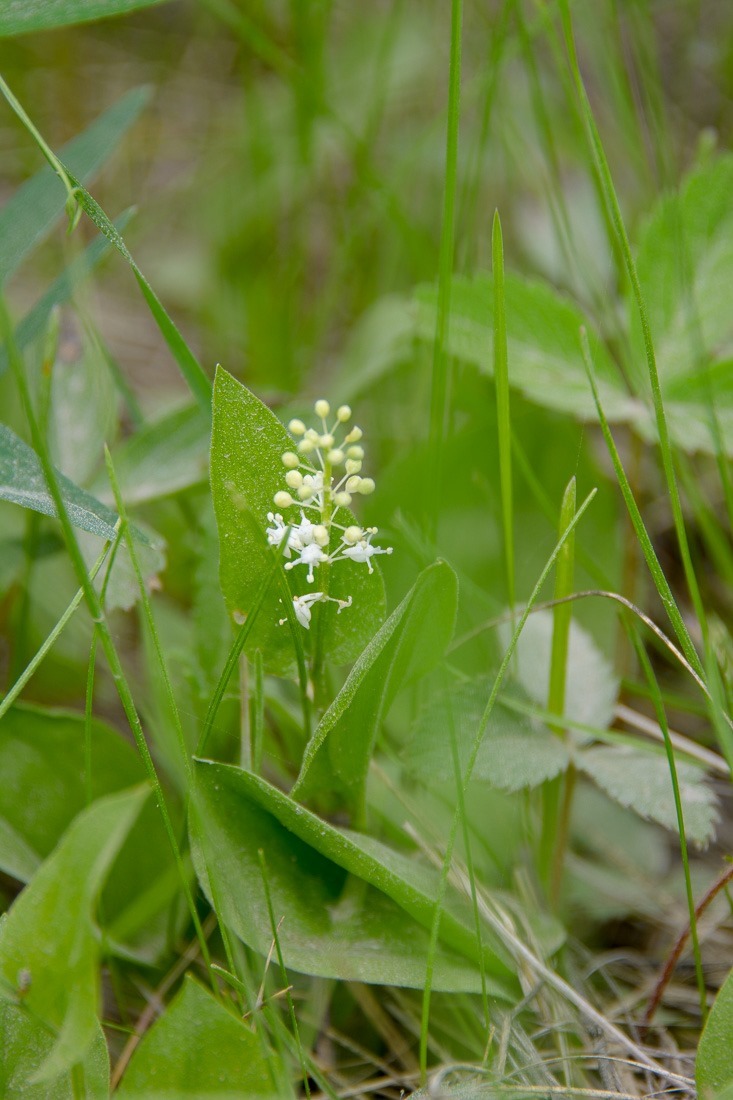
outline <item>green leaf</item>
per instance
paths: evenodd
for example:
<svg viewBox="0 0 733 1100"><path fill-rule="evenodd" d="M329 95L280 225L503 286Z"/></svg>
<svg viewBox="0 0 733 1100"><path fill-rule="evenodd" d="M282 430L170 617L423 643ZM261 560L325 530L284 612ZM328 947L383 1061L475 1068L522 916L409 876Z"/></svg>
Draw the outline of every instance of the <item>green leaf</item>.
<svg viewBox="0 0 733 1100"><path fill-rule="evenodd" d="M31 1079L31 1083L52 1080L82 1059L99 1031L97 1015L99 996L97 967L99 952L93 917L94 905L109 869L149 792L145 786L99 799L75 819L58 846L11 907L0 931L0 997L7 998L18 986L19 974L26 973L29 984L22 1000L33 1016L58 1033L51 1050Z"/></svg>
<svg viewBox="0 0 733 1100"><path fill-rule="evenodd" d="M352 401L377 383L399 363L409 360L412 350L414 331L414 324L409 301L394 294L380 299L360 318L350 335L348 342L340 358L340 367L335 380L336 392L340 401Z"/></svg>
<svg viewBox="0 0 733 1100"><path fill-rule="evenodd" d="M509 382L534 403L591 421L598 420L595 406L587 381L578 335L580 326L584 325L589 332L603 404L609 421L629 420L644 412L644 407L625 392L619 372L605 347L593 332L593 327L576 306L543 283L529 281L508 273L505 277L505 293ZM454 276L451 288L448 348L450 354L493 376L493 279L486 274L470 279ZM416 331L420 339L432 344L436 326L437 288L422 285L416 292Z"/></svg>
<svg viewBox="0 0 733 1100"><path fill-rule="evenodd" d="M125 503L131 506L158 499L206 481L208 472L208 454L210 430L210 420L197 405L188 405L147 424L112 452L114 466ZM93 485L98 495L107 498L111 492L106 478L100 477Z"/></svg>
<svg viewBox="0 0 733 1100"><path fill-rule="evenodd" d="M687 176L678 193L662 195L647 221L640 236L637 265L651 326L671 437L679 447L689 452L699 450L716 451L711 415L712 405L727 453L733 453L733 397L730 366L733 353L733 325L727 289L733 279L733 214L729 203L733 184L733 155L727 154L697 168ZM632 363L643 363L643 338L637 310L631 309ZM644 436L656 439L655 423L649 418L639 423ZM647 388L647 379L642 373L636 380L640 392Z"/></svg>
<svg viewBox="0 0 733 1100"><path fill-rule="evenodd" d="M618 691L618 681L609 662L601 652L588 632L573 619L570 628L566 677L564 714L571 721L605 730L611 723ZM547 704L552 643L553 621L552 612L544 610L533 613L528 620L520 636L514 659L514 674L529 698L544 708ZM503 623L498 630L503 646L508 645L511 635L510 625Z"/></svg>
<svg viewBox="0 0 733 1100"><path fill-rule="evenodd" d="M117 427L117 395L113 379L105 362L100 360L99 350L94 342L82 336L82 345L76 358L59 357L54 365L51 381L51 402L49 422L49 444L50 456L55 466L77 484L87 485L102 459L105 442L115 435Z"/></svg>
<svg viewBox="0 0 733 1100"><path fill-rule="evenodd" d="M284 485L281 454L293 448L293 441L271 411L230 374L218 367L214 387L214 403L211 454L211 486L219 534L221 587L230 613L246 616L265 575L272 569L272 556L266 541L267 514L275 509L272 498ZM342 599L353 598L352 606L337 615L333 603L327 606L325 653L337 664L354 660L384 619L384 586L378 567L370 575L365 566L345 560L331 570L330 595ZM284 614L277 585L273 585L250 636L247 651L262 650L268 669L282 672L292 666L294 651L289 631L277 624ZM295 595L306 590L305 578L288 574ZM285 520L299 521L298 509L294 506L283 513ZM339 514L346 526L357 521L345 508Z"/></svg>
<svg viewBox="0 0 733 1100"><path fill-rule="evenodd" d="M82 714L30 705L17 705L8 711L0 724L0 774L4 777L0 789L0 817L23 841L37 864L48 856L76 815L84 808L86 800L84 769L85 722ZM135 751L125 739L103 722L93 720L91 730L91 756L92 796L96 798L140 782L144 773ZM29 878L7 863L7 849L0 843L0 868L25 882Z"/></svg>
<svg viewBox="0 0 733 1100"><path fill-rule="evenodd" d="M701 1100L707 1100L718 1095L721 1091L733 1087L733 981L733 971L731 971L719 991L701 1037L696 1058L696 1083Z"/></svg>
<svg viewBox="0 0 733 1100"><path fill-rule="evenodd" d="M306 749L300 775L292 793L302 800L336 791L342 793L358 818L363 810L367 773L379 727L397 691L406 682L429 671L440 659L453 634L457 607L458 587L456 575L447 563L439 561L423 571L411 590L371 640L354 665L342 689L324 715Z"/></svg>
<svg viewBox="0 0 733 1100"><path fill-rule="evenodd" d="M0 36L11 36L96 20L115 15L120 15L164 2L164 0L5 0L0 15Z"/></svg>
<svg viewBox="0 0 733 1100"><path fill-rule="evenodd" d="M539 723L503 705L501 695L495 706L474 767L473 778L509 792L534 787L566 770L571 758L570 751L563 741ZM424 782L441 786L455 780L450 734L451 724L455 733L462 775L466 770L476 732L479 726L491 688L491 680L481 680L462 684L430 701L418 716L411 740L403 756L406 769ZM524 693L519 686L508 684L505 695L520 699Z"/></svg>
<svg viewBox="0 0 733 1100"><path fill-rule="evenodd" d="M48 1057L54 1045L54 1033L19 1007L0 999L0 1033L2 1040L0 1047L0 1095L6 1100L77 1100L80 1094L89 1100L109 1100L109 1059L106 1041L101 1026L97 1023L92 1041L80 1064L70 1072L55 1078L50 1091L47 1082L32 1084L31 1080L40 1066Z"/></svg>
<svg viewBox="0 0 733 1100"><path fill-rule="evenodd" d="M264 1098L277 1096L262 1048L262 1041L251 1029L188 975L182 988L136 1049L117 1094L130 1097L206 1097L219 1095Z"/></svg>
<svg viewBox="0 0 733 1100"><path fill-rule="evenodd" d="M231 766L197 761L191 827L194 860L201 886L243 941L264 956L270 949L271 933L257 852L262 848L277 921L284 917L279 934L286 965L295 970L324 977L420 988L424 984L430 926L437 887L436 873L362 835L334 828L258 777ZM456 898L456 912L444 913L433 984L436 989L476 991L480 988L477 946L469 907ZM506 998L514 984L510 966L483 942L484 959L492 994Z"/></svg>
<svg viewBox="0 0 733 1100"><path fill-rule="evenodd" d="M51 166L44 168L22 186L0 211L0 283L5 282L18 268L26 256L41 242L64 211L66 193ZM143 87L131 91L96 119L87 130L63 148L62 159L80 180L90 179L110 157L150 99L150 89ZM11 4L11 9L31 11L33 4L24 0ZM8 6L5 2L0 13L0 34L4 19L9 17Z"/></svg>
<svg viewBox="0 0 733 1100"><path fill-rule="evenodd" d="M611 746L596 746L578 753L575 764L613 799L648 820L654 821L673 831L677 831L678 825L668 764L664 757L625 745ZM694 765L678 763L677 768L687 838L700 846L705 846L714 835L718 815L715 795L705 782L703 773Z"/></svg>
<svg viewBox="0 0 733 1100"><path fill-rule="evenodd" d="M7 426L0 424L0 498L49 516L56 516L55 506L47 488L40 462L34 451ZM72 524L81 529L109 541L114 540L117 517L113 511L90 494L59 473L60 487Z"/></svg>

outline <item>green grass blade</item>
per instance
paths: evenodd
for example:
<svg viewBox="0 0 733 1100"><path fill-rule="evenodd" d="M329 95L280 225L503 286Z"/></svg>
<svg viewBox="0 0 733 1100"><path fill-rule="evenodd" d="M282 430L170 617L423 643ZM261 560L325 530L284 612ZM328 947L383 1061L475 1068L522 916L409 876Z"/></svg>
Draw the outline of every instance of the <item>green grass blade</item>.
<svg viewBox="0 0 733 1100"><path fill-rule="evenodd" d="M15 272L30 253L46 236L64 210L64 197L58 186L53 167L43 169L21 186L0 211L0 283L7 281ZM150 91L146 86L131 91L101 115L81 134L63 147L61 155L71 171L81 180L86 181L93 177L114 152L122 139L150 100ZM7 97L12 94L0 77L0 88ZM32 128L31 132L37 141L39 136ZM16 110L14 97L9 101Z"/></svg>
<svg viewBox="0 0 733 1100"><path fill-rule="evenodd" d="M510 609L514 608L515 598L514 538L513 509L511 428L506 319L504 288L504 263L502 229L498 211L495 211L492 232L493 281L494 297L494 370L497 410L501 496L508 600Z"/></svg>
<svg viewBox="0 0 733 1100"><path fill-rule="evenodd" d="M703 633L703 638L707 638L706 616L690 553L675 471L673 454L663 402L651 329L641 286L619 203L600 135L585 88L578 64L568 0L560 0L560 9L570 66L587 131L595 168L600 180L608 213L621 248L624 263L640 318L665 480L670 501L679 548L688 589Z"/></svg>
<svg viewBox="0 0 733 1100"><path fill-rule="evenodd" d="M198 361L160 302L129 251L120 233L96 201L82 185L79 180L49 147L21 105L0 76L0 90L14 111L36 142L67 191L67 208L72 228L82 209L88 215L97 227L130 265L153 317L194 396L205 411L210 414L212 385Z"/></svg>
<svg viewBox="0 0 733 1100"><path fill-rule="evenodd" d="M545 583L551 572L564 546L592 501L596 493L595 488L586 498L564 531L544 567L523 610L503 658L475 736L463 781L464 794L467 790L489 720L518 642L520 635ZM425 1077L427 1069L427 1047L433 964L440 928L443 906L460 819L458 808L454 814L444 857L439 886L436 897L431 932L430 949L423 1000L420 1042L420 1061L421 1077Z"/></svg>
<svg viewBox="0 0 733 1100"><path fill-rule="evenodd" d="M695 900L691 878L683 809L674 748L672 744L664 706L658 683L652 664L640 638L638 628L629 620L627 626L638 659L646 678L651 694L659 727L663 735L673 792L679 832L681 856L690 924L690 930L702 1019L704 1021L707 1015L707 989L703 971L697 925Z"/></svg>
<svg viewBox="0 0 733 1100"><path fill-rule="evenodd" d="M145 736L125 673L98 595L89 577L62 492L59 476L51 463L46 442L39 429L21 359L14 344L12 327L4 301L0 300L0 333L7 346L11 367L21 398L33 442L39 457L49 493L53 501L70 558L112 675L124 711L151 784L179 873L183 890L206 964L211 965L208 948L189 883L188 877L163 790Z"/></svg>
<svg viewBox="0 0 733 1100"><path fill-rule="evenodd" d="M638 540L655 586L688 662L702 679L704 675L703 667L653 547L627 477L600 400L595 380L590 348L585 330L581 330L580 336L584 359L604 438L611 457L618 482Z"/></svg>
<svg viewBox="0 0 733 1100"><path fill-rule="evenodd" d="M439 263L439 279L436 324L433 346L432 381L430 409L429 434L432 473L427 482L431 489L428 501L428 528L434 541L437 530L447 412L449 363L447 348L447 335L449 320L452 271L454 258L458 136L460 113L462 8L462 0L451 0L451 25L448 112L443 214Z"/></svg>

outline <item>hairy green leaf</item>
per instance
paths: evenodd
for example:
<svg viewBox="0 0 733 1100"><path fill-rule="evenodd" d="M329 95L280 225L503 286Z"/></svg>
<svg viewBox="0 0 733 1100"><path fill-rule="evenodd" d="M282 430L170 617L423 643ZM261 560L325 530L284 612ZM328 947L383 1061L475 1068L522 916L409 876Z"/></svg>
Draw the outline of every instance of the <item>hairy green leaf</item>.
<svg viewBox="0 0 733 1100"><path fill-rule="evenodd" d="M620 375L604 346L593 333L593 327L576 306L545 284L507 273L505 277L506 327L509 368L509 382L534 403L592 421L598 418L587 382L578 335L580 326L584 324L590 335L604 408L609 420L631 420L645 409L625 392ZM449 353L493 375L493 279L486 274L470 279L456 275L452 281L448 345ZM436 330L437 288L422 285L416 292L416 331L420 339L431 342Z"/></svg>
<svg viewBox="0 0 733 1100"><path fill-rule="evenodd" d="M96 20L137 10L163 2L165 0L5 0L0 13L0 36L11 36Z"/></svg>

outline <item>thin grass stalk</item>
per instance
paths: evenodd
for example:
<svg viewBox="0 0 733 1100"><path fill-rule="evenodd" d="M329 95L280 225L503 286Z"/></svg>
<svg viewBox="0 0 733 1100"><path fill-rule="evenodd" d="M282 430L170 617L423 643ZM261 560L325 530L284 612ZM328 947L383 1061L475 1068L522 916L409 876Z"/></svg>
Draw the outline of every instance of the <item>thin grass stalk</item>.
<svg viewBox="0 0 733 1100"><path fill-rule="evenodd" d="M218 992L210 967L210 957L170 815L162 788L124 671L97 593L89 578L84 560L61 491L58 477L50 459L46 442L41 433L31 400L23 365L15 344L12 327L4 302L0 298L0 333L7 346L9 360L21 398L30 432L63 533L65 543L106 658L124 711L148 776L173 854L190 914L215 993Z"/></svg>
<svg viewBox="0 0 733 1100"><path fill-rule="evenodd" d="M633 622L628 621L627 628L638 659L649 686L658 723L663 735L672 786L680 840L680 847L689 917L695 969L702 1021L707 1018L707 993L702 964L695 908L695 901L691 877L683 808L676 763L675 752L671 739L664 706L656 676L652 664L639 636L639 631Z"/></svg>
<svg viewBox="0 0 733 1100"><path fill-rule="evenodd" d="M443 213L439 263L438 298L433 353L429 429L429 444L431 460L430 493L426 501L428 508L428 529L432 542L436 539L441 495L444 439L446 428L449 374L449 362L447 346L455 240L455 221L457 178L457 159L460 107L462 8L462 0L451 0L451 24L448 113Z"/></svg>
<svg viewBox="0 0 733 1100"><path fill-rule="evenodd" d="M559 896L574 778L571 765L566 775L548 781L542 787L542 825L539 857L540 876L546 887L552 908L556 906ZM553 622L547 710L561 718L564 713L572 603L564 598L572 594L574 582L574 536L569 536L557 560L554 593ZM561 505L559 532L561 536L572 521L576 504L576 478L572 477L566 488ZM552 724L551 728L556 735L564 739L565 727L561 722Z"/></svg>
<svg viewBox="0 0 733 1100"><path fill-rule="evenodd" d="M655 552L644 523L622 463L602 405L595 380L592 356L586 330L583 326L580 331L581 348L601 427L623 497L655 586L686 657L699 676L704 678L704 669Z"/></svg>
<svg viewBox="0 0 733 1100"><path fill-rule="evenodd" d="M553 568L565 542L572 533L596 494L595 488L586 498L559 540L541 573L524 608L503 658L475 736L462 784L465 793L468 788L487 726L502 684L517 645L520 635L545 583ZM443 905L453 853L460 821L460 816L456 808L452 822L439 882L429 943L425 985L422 1007L420 1041L420 1062L421 1080L425 1079L427 1068L428 1025L434 965Z"/></svg>
<svg viewBox="0 0 733 1100"><path fill-rule="evenodd" d="M605 152L583 81L578 62L568 0L560 0L560 9L566 45L572 74L585 123L595 167L602 184L603 194L616 235L620 244L623 258L640 319L665 480L670 501L675 529L687 585L704 638L708 637L705 611L691 558L674 466L674 459L662 396L651 329L639 278Z"/></svg>
<svg viewBox="0 0 733 1100"><path fill-rule="evenodd" d="M515 599L514 532L513 507L511 427L505 294L504 289L504 262L502 230L498 210L494 214L492 233L493 284L494 298L493 332L495 389L496 393L500 480L505 563L507 586L508 604L513 613Z"/></svg>

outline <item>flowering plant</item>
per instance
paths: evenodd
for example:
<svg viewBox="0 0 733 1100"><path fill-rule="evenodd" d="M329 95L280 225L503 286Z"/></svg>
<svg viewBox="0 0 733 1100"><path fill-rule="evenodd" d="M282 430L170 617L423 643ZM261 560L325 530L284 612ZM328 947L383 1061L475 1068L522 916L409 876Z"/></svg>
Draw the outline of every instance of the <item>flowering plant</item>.
<svg viewBox="0 0 733 1100"><path fill-rule="evenodd" d="M345 428L353 415L348 405L339 406L330 428L327 421L332 411L327 400L319 398L313 409L320 422L320 429L306 426L300 418L291 420L287 429L297 440L296 449L283 452L281 458L286 471L284 479L287 487L276 492L272 501L277 507L285 509L300 503L300 523L287 523L280 512L268 512L267 540L273 546L282 546L288 572L302 564L307 567L306 581L314 585L316 569L320 569L323 580L319 591L311 591L293 597L293 606L299 623L309 630L313 604L323 601L337 603L339 612L352 604L352 598L337 599L328 595L328 570L331 565L343 560L366 564L369 572L374 572L371 560L375 555L392 553L392 549L373 545L372 538L379 530L375 527L364 528L354 524L344 525L337 520L339 510L350 506L355 495L369 496L375 489L374 479L361 476L364 454L361 427Z"/></svg>

